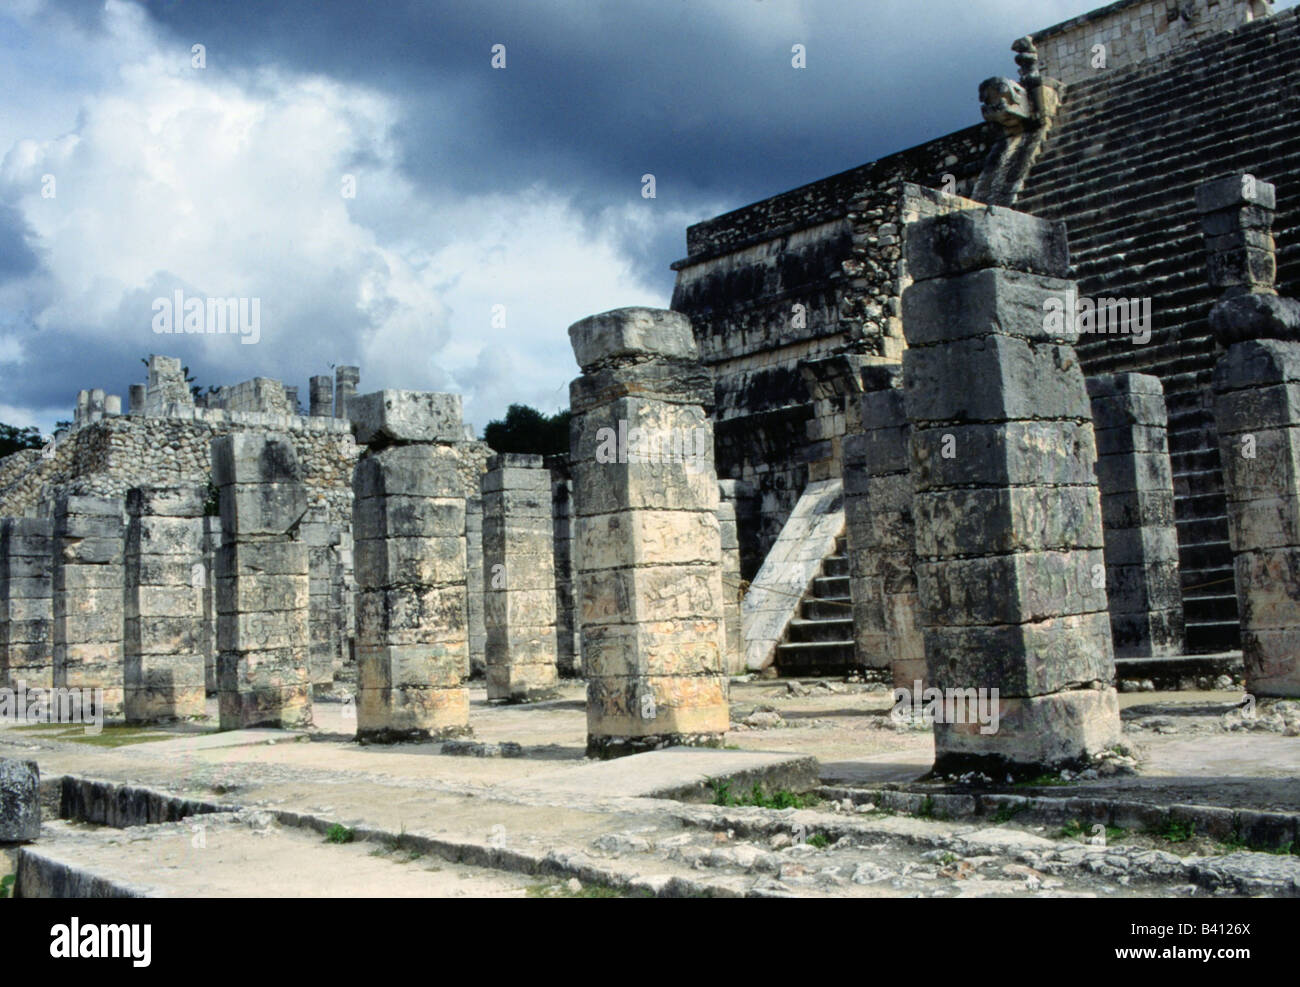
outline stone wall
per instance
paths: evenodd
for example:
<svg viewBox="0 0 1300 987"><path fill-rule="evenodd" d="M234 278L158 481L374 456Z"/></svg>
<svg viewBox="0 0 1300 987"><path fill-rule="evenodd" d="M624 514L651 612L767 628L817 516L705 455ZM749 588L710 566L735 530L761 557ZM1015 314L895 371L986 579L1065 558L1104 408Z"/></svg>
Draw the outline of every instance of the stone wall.
<svg viewBox="0 0 1300 987"><path fill-rule="evenodd" d="M1272 13L1272 0L1122 0L1031 35L1038 48L1043 73L1067 83L1094 76L1097 72L1127 67L1162 56L1211 34L1235 28ZM1104 65L1098 64L1097 45L1104 46Z"/></svg>
<svg viewBox="0 0 1300 987"><path fill-rule="evenodd" d="M0 516L32 516L59 492L122 498L129 488L143 484L172 485L207 483L211 475L209 448L212 438L238 431L283 432L294 445L309 497L327 503L331 523L351 524L351 474L359 452L347 422L330 419L262 414L243 415L197 409L193 418L128 416L108 418L77 428L55 443L49 454L22 451L0 461Z"/></svg>
<svg viewBox="0 0 1300 987"><path fill-rule="evenodd" d="M808 425L816 414L800 364L844 352L898 359L903 345L897 307L902 288L899 244L901 187L906 181L967 191L979 172L993 140L989 128L979 125L693 226L687 231L688 257L672 265L678 273L672 308L690 316L701 359L715 373L715 442L719 477L751 483L759 502L758 524L741 527L742 576L753 578L809 480L808 457L823 450L808 447Z"/></svg>

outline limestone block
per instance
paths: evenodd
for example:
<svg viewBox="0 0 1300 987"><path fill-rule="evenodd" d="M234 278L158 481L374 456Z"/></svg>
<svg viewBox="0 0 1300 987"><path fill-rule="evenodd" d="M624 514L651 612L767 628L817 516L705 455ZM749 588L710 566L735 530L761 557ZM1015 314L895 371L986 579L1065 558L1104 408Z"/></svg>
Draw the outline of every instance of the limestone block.
<svg viewBox="0 0 1300 987"><path fill-rule="evenodd" d="M0 844L32 842L39 839L41 824L39 767L35 761L18 760L5 758L0 760Z"/></svg>
<svg viewBox="0 0 1300 987"><path fill-rule="evenodd" d="M951 277L937 278L915 284L902 297L903 318L909 329L909 345L917 346L996 333L1035 341L1076 343L1079 337L1076 324L1077 290L1073 281L993 268L986 268ZM1046 317L1052 312L1057 313L1063 332Z"/></svg>
<svg viewBox="0 0 1300 987"><path fill-rule="evenodd" d="M569 334L578 364L585 371L606 362L621 359L672 358L692 360L699 354L689 318L679 313L665 310L630 307L613 310L586 318L570 326Z"/></svg>
<svg viewBox="0 0 1300 987"><path fill-rule="evenodd" d="M911 438L914 460L913 476L917 491L972 485L1000 486L1036 483L1051 486L1085 485L1095 482L1096 447L1091 429L1085 424L1061 421L996 423L992 424L956 424L914 428Z"/></svg>
<svg viewBox="0 0 1300 987"><path fill-rule="evenodd" d="M940 276L958 274L984 268L1001 268L1056 277L1064 277L1070 267L1065 223L1048 221L998 206L963 210L918 221L907 226L904 240L906 271L917 282Z"/></svg>
<svg viewBox="0 0 1300 987"><path fill-rule="evenodd" d="M909 418L929 422L1001 422L1010 420L1057 419L1090 420L1091 408L1074 348L996 335L909 350L904 372L905 400ZM979 387L970 386L971 381L979 381Z"/></svg>
<svg viewBox="0 0 1300 987"><path fill-rule="evenodd" d="M351 396L347 402L347 410L357 442L365 444L384 444L394 442L459 442L464 440L461 395L403 390L384 390L368 394Z"/></svg>

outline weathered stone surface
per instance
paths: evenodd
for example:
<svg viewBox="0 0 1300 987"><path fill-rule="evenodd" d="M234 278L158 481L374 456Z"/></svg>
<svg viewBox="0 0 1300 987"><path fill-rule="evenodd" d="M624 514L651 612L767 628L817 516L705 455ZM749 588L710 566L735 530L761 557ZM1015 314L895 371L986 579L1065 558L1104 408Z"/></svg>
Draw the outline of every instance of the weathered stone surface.
<svg viewBox="0 0 1300 987"><path fill-rule="evenodd" d="M202 491L196 488L137 487L128 492L125 568L124 643L124 714L127 721L141 723L204 715L206 694L203 643L203 582L195 580L195 566L202 573ZM175 560L165 567L153 564L160 560Z"/></svg>
<svg viewBox="0 0 1300 987"><path fill-rule="evenodd" d="M578 322L569 331L583 375L572 386L571 462L574 488L575 548L582 655L588 676L588 752L605 757L675 743L718 744L729 723L723 655L721 545L717 512L719 493L713 458L712 430L703 403L691 403L692 384L682 387L682 378L703 377L688 319L672 312L622 310Z"/></svg>
<svg viewBox="0 0 1300 987"><path fill-rule="evenodd" d="M1182 601L1178 586L1179 548L1175 525L1173 479L1165 435L1167 419L1161 382L1157 377L1139 374L1115 374L1088 378L1095 423L1106 426L1095 431L1098 455L1096 473L1102 497L1108 596L1117 657L1149 657L1182 653Z"/></svg>
<svg viewBox="0 0 1300 987"><path fill-rule="evenodd" d="M36 762L10 759L0 759L0 844L30 842L39 840L41 824L39 767Z"/></svg>
<svg viewBox="0 0 1300 987"><path fill-rule="evenodd" d="M466 505L455 450L432 442L411 442L369 451L357 464L354 479L355 500L353 512L358 689L357 734L363 742L388 742L468 734L468 696L464 682L470 670L469 606L466 584Z"/></svg>
<svg viewBox="0 0 1300 987"><path fill-rule="evenodd" d="M905 324L916 326L917 338L915 345L924 345L944 340L998 333L1034 341L1075 343L1079 339L1075 319L1077 292L1074 282L997 268L987 268L956 276L920 281L904 294L902 312ZM1065 332L1052 332L1047 317L1051 305L1059 305ZM958 321L951 317L957 312L962 314Z"/></svg>
<svg viewBox="0 0 1300 987"><path fill-rule="evenodd" d="M904 405L910 422L911 478L915 494L916 575L929 684L950 696L968 694L997 722L973 722L953 709L935 722L936 772L948 775L977 769L995 777L1027 774L1086 763L1120 736L1103 548L1110 547L1093 467L1099 463L1088 391L1072 345L1067 304L1060 342L1039 341L1052 333L1033 316L1048 298L1073 296L1069 282L1036 283L1029 275L1064 275L1068 260L1063 226L991 207L966 210L909 225L906 239L909 271L921 281L904 290Z"/></svg>
<svg viewBox="0 0 1300 987"><path fill-rule="evenodd" d="M464 440L462 399L459 394L397 390L383 390L373 393L351 397L347 403L355 438L361 444L385 444L395 442L456 442Z"/></svg>
<svg viewBox="0 0 1300 987"><path fill-rule="evenodd" d="M5 518L0 524L0 688L16 688L23 682L30 688L49 688L53 686L52 644L53 640L53 550L52 523L47 519L23 519Z"/></svg>
<svg viewBox="0 0 1300 987"><path fill-rule="evenodd" d="M300 527L309 509L294 448L285 436L236 433L213 439L212 452L222 523L222 546L215 551L214 594L220 724L223 729L242 729L257 726L301 727L312 723L309 609L309 552Z"/></svg>
<svg viewBox="0 0 1300 987"><path fill-rule="evenodd" d="M690 320L680 313L656 309L629 307L590 316L570 326L569 335L578 364L584 372L610 361L625 359L675 358L689 360L695 359L698 354Z"/></svg>
<svg viewBox="0 0 1300 987"><path fill-rule="evenodd" d="M489 701L523 702L552 697L558 677L553 522L551 515L551 475L541 456L501 455L490 457L482 479L485 660Z"/></svg>
<svg viewBox="0 0 1300 987"><path fill-rule="evenodd" d="M1075 690L999 701L999 722L995 733L982 733L980 722L935 723L936 747L935 772L945 775L959 775L971 770L982 770L1000 778L1008 774L1021 779L1043 766L1080 768L1088 763L1088 753L1106 750L1118 743L1121 737L1117 695L1113 688Z"/></svg>
<svg viewBox="0 0 1300 987"><path fill-rule="evenodd" d="M969 209L921 220L908 226L904 244L908 274L917 282L937 277L954 275L985 268L1000 268L1061 278L1068 272L1069 258L1065 224L1041 219L998 206L988 206L982 209Z"/></svg>
<svg viewBox="0 0 1300 987"><path fill-rule="evenodd" d="M55 552L53 578L53 684L57 687L103 690L103 711L106 718L117 718L123 714L124 668L123 664L124 534L121 502L114 499L64 495L54 503L53 526Z"/></svg>

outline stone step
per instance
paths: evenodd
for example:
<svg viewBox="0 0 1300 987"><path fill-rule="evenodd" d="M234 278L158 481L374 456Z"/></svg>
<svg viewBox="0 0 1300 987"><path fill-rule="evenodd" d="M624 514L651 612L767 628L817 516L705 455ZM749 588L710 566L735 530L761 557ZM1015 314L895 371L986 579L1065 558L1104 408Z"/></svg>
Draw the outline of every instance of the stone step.
<svg viewBox="0 0 1300 987"><path fill-rule="evenodd" d="M855 667L856 663L855 649L852 643L838 642L786 642L778 645L776 663L779 673L783 675L828 675L843 674Z"/></svg>
<svg viewBox="0 0 1300 987"><path fill-rule="evenodd" d="M850 598L850 584L848 575L841 576L818 576L813 581L813 594L817 599Z"/></svg>
<svg viewBox="0 0 1300 987"><path fill-rule="evenodd" d="M846 598L816 599L804 599L801 605L801 617L807 620L816 620L841 618L852 614L852 603L850 599Z"/></svg>
<svg viewBox="0 0 1300 987"><path fill-rule="evenodd" d="M854 630L852 615L832 618L805 619L797 618L790 622L787 639L791 643L801 643L824 642L853 645Z"/></svg>
<svg viewBox="0 0 1300 987"><path fill-rule="evenodd" d="M829 557L823 562L822 573L823 576L845 576L849 575L849 561L847 555L842 554Z"/></svg>

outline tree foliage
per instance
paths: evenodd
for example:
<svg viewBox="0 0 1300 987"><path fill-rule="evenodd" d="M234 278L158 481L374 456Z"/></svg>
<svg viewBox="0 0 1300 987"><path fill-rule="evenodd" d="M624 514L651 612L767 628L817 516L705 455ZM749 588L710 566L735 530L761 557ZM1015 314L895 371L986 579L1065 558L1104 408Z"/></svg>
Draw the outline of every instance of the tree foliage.
<svg viewBox="0 0 1300 987"><path fill-rule="evenodd" d="M30 426L20 428L9 424L0 423L0 457L8 456L15 452L27 449L40 449L44 444L44 440L37 428Z"/></svg>
<svg viewBox="0 0 1300 987"><path fill-rule="evenodd" d="M528 405L512 404L508 409L504 420L494 420L485 427L483 437L496 453L521 453L549 455L569 452L569 429L570 413L567 409L548 416Z"/></svg>

